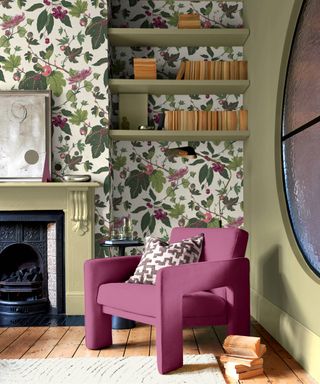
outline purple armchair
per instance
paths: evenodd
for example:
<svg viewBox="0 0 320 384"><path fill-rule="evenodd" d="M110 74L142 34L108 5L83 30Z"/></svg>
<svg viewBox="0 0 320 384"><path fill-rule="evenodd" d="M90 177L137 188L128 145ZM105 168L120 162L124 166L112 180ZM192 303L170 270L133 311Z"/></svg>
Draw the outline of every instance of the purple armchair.
<svg viewBox="0 0 320 384"><path fill-rule="evenodd" d="M245 256L248 234L244 230L232 228L221 229L187 228L173 228L169 242L176 242L203 232L205 236L200 262L162 268L158 273L155 285L134 284L124 283L133 273L140 260L140 256L132 256L90 260L85 262L85 322L86 346L90 349L99 349L112 345L111 314L156 326L157 364L160 373L166 373L183 366L183 327L221 325L227 324L227 334L236 334L249 335L250 322L249 261Z"/></svg>

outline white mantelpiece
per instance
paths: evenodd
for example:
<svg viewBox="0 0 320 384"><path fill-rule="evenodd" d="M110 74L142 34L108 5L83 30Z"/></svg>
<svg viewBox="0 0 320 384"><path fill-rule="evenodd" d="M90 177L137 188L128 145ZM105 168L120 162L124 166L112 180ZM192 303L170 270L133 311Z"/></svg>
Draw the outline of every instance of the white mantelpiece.
<svg viewBox="0 0 320 384"><path fill-rule="evenodd" d="M70 182L56 183L24 182L16 183L0 183L0 211L26 211L61 210L64 212L65 260L66 314L83 314L83 264L85 260L94 257L94 189L99 187L99 183L93 182Z"/></svg>

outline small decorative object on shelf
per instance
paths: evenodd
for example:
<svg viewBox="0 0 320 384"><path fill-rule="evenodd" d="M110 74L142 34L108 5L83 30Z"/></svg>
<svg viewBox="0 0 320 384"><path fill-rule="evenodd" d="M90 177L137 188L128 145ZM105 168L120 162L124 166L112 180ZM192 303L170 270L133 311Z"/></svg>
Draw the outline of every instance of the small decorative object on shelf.
<svg viewBox="0 0 320 384"><path fill-rule="evenodd" d="M146 126L142 125L137 128L140 130L155 130L155 126Z"/></svg>
<svg viewBox="0 0 320 384"><path fill-rule="evenodd" d="M63 180L67 182L87 182L91 181L91 176L89 175L76 175L66 174L63 176Z"/></svg>
<svg viewBox="0 0 320 384"><path fill-rule="evenodd" d="M178 28L181 29L199 29L201 28L200 15L196 13L191 13L193 14L179 14Z"/></svg>
<svg viewBox="0 0 320 384"><path fill-rule="evenodd" d="M156 67L156 60L151 58L135 58L133 59L134 65L134 78L139 80L144 79L155 79L157 78Z"/></svg>

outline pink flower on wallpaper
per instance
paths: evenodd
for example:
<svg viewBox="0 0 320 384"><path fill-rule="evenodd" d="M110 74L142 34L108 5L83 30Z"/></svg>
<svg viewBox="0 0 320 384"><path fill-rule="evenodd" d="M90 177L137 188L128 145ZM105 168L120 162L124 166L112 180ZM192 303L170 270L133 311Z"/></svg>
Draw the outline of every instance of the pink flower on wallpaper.
<svg viewBox="0 0 320 384"><path fill-rule="evenodd" d="M222 172L225 168L226 167L222 164L218 162L215 162L212 166L213 171L216 172Z"/></svg>
<svg viewBox="0 0 320 384"><path fill-rule="evenodd" d="M244 223L244 219L243 217L239 217L235 219L230 223L225 226L230 228L233 227L239 228L237 227L239 227Z"/></svg>
<svg viewBox="0 0 320 384"><path fill-rule="evenodd" d="M182 168L181 168L168 177L168 180L172 182L172 181L176 181L180 179L188 173L188 168L186 167Z"/></svg>
<svg viewBox="0 0 320 384"><path fill-rule="evenodd" d="M55 126L57 126L61 128L62 130L67 122L67 118L63 118L61 115L57 115L52 118L52 124Z"/></svg>
<svg viewBox="0 0 320 384"><path fill-rule="evenodd" d="M65 9L64 9L60 6L56 7L55 6L52 10L52 14L54 18L58 19L63 20L66 15L67 15L68 11Z"/></svg>
<svg viewBox="0 0 320 384"><path fill-rule="evenodd" d="M204 215L204 219L202 219L203 222L208 223L212 220L213 216L210 212L206 212Z"/></svg>
<svg viewBox="0 0 320 384"><path fill-rule="evenodd" d="M145 167L145 169L144 173L148 175L151 175L153 173L154 169L152 165L151 164L147 164Z"/></svg>
<svg viewBox="0 0 320 384"><path fill-rule="evenodd" d="M15 27L21 23L25 18L25 15L23 14L19 15L16 15L10 18L10 20L4 21L1 25L2 29L4 30L9 29Z"/></svg>
<svg viewBox="0 0 320 384"><path fill-rule="evenodd" d="M80 71L79 71L74 75L70 76L68 80L70 85L84 80L90 75L92 71L91 68L87 68L89 69L84 69Z"/></svg>
<svg viewBox="0 0 320 384"><path fill-rule="evenodd" d="M52 69L50 65L44 65L42 68L42 75L46 77L50 75L52 73Z"/></svg>
<svg viewBox="0 0 320 384"><path fill-rule="evenodd" d="M161 209L157 209L154 211L154 215L155 219L160 220L165 219L167 217L167 213L165 212Z"/></svg>

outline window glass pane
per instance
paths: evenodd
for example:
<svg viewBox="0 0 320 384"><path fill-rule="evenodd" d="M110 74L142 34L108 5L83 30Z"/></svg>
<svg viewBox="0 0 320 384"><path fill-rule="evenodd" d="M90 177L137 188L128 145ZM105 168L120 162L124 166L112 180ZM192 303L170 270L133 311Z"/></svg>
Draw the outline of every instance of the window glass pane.
<svg viewBox="0 0 320 384"><path fill-rule="evenodd" d="M300 17L293 45L288 69L287 80L284 104L284 113L283 136L311 120L320 115L320 78L319 74L320 62L320 0L309 0L306 1Z"/></svg>
<svg viewBox="0 0 320 384"><path fill-rule="evenodd" d="M283 143L284 177L289 212L294 232L303 254L306 260L316 273L320 274L320 168L319 159L320 137L320 123L319 123L288 139Z"/></svg>

